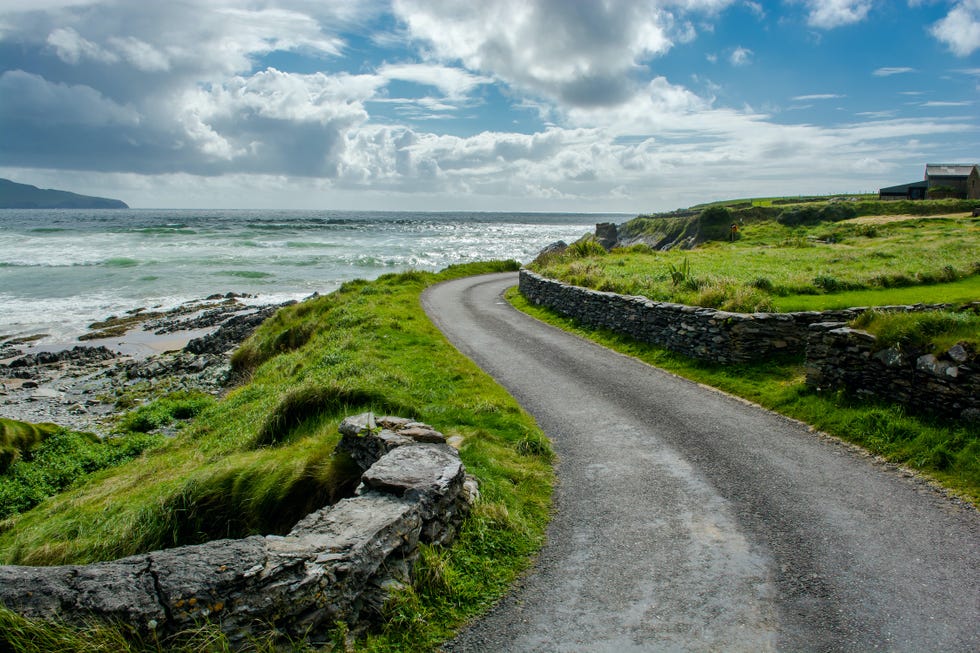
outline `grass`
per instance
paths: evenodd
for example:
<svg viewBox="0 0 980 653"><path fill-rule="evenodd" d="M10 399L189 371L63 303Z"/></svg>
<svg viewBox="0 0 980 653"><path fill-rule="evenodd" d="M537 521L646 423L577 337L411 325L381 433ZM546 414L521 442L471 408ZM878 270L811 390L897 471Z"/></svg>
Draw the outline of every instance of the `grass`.
<svg viewBox="0 0 980 653"><path fill-rule="evenodd" d="M875 311L868 311L852 321L851 326L865 330L877 336L879 344L884 347L894 347L904 351L915 352L920 354L945 352L951 347L957 344L976 350L980 349L980 312L965 312L933 311L917 313L891 313Z"/></svg>
<svg viewBox="0 0 980 653"><path fill-rule="evenodd" d="M746 312L781 310L813 310L850 305L884 305L910 302L963 301L980 299L980 219L966 214L942 218L915 218L878 224L862 224L848 220L791 226L772 220L758 220L742 226L735 241L710 241L692 250L653 251L642 244L599 255L572 251L540 260L529 266L543 275L581 286L666 301Z"/></svg>
<svg viewBox="0 0 980 653"><path fill-rule="evenodd" d="M340 418L366 409L424 420L450 436L463 436L460 454L468 470L480 479L481 498L451 549L424 548L418 581L389 605L390 626L355 643L359 651L428 651L500 597L542 543L549 512L553 476L551 447L528 414L501 388L449 344L425 316L418 298L424 288L445 279L517 268L512 262L455 266L440 273L413 272L348 283L334 293L284 309L266 323L235 353L234 368L244 383L222 400L202 407L196 417L172 439L127 464L91 475L83 483L0 523L0 562L7 564L65 564L105 560L164 547L256 533L285 533L304 515L346 493L353 475L349 460L332 456ZM86 650L117 650L111 646L78 645ZM194 650L192 645L169 642L167 648ZM148 408L147 419L158 413Z"/></svg>
<svg viewBox="0 0 980 653"><path fill-rule="evenodd" d="M777 311L784 312L838 309L853 307L868 306L928 304L949 304L956 305L965 304L980 299L980 275L975 275L948 283L915 286L877 290L864 290L842 291L830 294L810 295L798 295L773 298L773 303Z"/></svg>
<svg viewBox="0 0 980 653"><path fill-rule="evenodd" d="M28 455L30 451L42 443L46 438L60 430L57 425L48 423L44 424L31 424L5 418L0 418L0 474L5 473L12 464Z"/></svg>
<svg viewBox="0 0 980 653"><path fill-rule="evenodd" d="M72 486L91 473L113 467L138 456L163 442L163 436L140 434L103 440L89 434L58 429L11 464L0 476L0 520L9 518L32 508L46 499Z"/></svg>
<svg viewBox="0 0 980 653"><path fill-rule="evenodd" d="M809 424L816 429L860 446L872 453L923 473L975 505L980 506L980 434L968 425L941 419L906 414L901 406L884 402L867 402L850 398L841 392L821 393L806 388L803 362L799 357L738 365L722 365L699 361L613 333L586 329L548 309L531 305L514 289L507 297L515 307L541 320L678 375L746 399L766 408Z"/></svg>

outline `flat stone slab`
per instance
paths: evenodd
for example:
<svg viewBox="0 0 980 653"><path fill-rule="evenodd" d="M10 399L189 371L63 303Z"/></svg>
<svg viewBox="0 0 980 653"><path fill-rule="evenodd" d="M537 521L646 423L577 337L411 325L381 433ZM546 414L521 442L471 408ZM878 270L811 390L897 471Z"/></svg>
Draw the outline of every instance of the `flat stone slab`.
<svg viewBox="0 0 980 653"><path fill-rule="evenodd" d="M435 498L447 494L454 485L462 485L464 474L463 465L454 449L447 445L435 444L419 444L409 447L400 447L387 453L362 475L362 481L365 487L397 496L420 500L428 507Z"/></svg>

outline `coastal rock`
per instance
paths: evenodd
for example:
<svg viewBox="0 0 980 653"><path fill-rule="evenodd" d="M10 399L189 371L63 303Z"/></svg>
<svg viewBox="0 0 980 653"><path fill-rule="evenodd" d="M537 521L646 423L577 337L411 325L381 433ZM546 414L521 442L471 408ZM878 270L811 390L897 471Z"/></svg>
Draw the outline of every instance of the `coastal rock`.
<svg viewBox="0 0 980 653"><path fill-rule="evenodd" d="M608 251L617 246L619 241L618 229L616 223L597 223L595 229L595 239L602 247Z"/></svg>
<svg viewBox="0 0 980 653"><path fill-rule="evenodd" d="M288 302L283 304L265 307L253 313L233 317L224 322L216 331L202 337L193 339L184 347L184 351L196 354L224 354L241 343L249 336L269 317L282 307L290 305L296 302Z"/></svg>
<svg viewBox="0 0 980 653"><path fill-rule="evenodd" d="M536 259L540 259L540 258L563 253L568 248L568 244L564 241L561 240L554 242L547 245L537 253Z"/></svg>
<svg viewBox="0 0 980 653"><path fill-rule="evenodd" d="M6 366L10 369L43 365L51 365L63 362L85 363L111 360L116 358L120 355L104 346L93 347L81 346L75 346L74 348L57 352L39 352L35 354L27 354L12 361Z"/></svg>

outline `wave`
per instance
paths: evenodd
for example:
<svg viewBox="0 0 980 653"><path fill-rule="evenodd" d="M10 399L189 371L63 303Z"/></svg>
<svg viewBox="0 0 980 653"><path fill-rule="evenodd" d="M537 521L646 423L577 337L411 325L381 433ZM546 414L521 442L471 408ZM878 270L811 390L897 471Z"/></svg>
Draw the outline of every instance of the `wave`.
<svg viewBox="0 0 980 653"><path fill-rule="evenodd" d="M107 267L117 267L122 268L139 266L139 261L135 259L123 257L115 257L104 260L101 264Z"/></svg>
<svg viewBox="0 0 980 653"><path fill-rule="evenodd" d="M275 275L271 273L259 271L245 270L223 270L215 273L222 276L229 276L247 279L261 279L274 277Z"/></svg>
<svg viewBox="0 0 980 653"><path fill-rule="evenodd" d="M333 249L343 247L343 245L334 242L312 241L285 241L285 247L292 249Z"/></svg>

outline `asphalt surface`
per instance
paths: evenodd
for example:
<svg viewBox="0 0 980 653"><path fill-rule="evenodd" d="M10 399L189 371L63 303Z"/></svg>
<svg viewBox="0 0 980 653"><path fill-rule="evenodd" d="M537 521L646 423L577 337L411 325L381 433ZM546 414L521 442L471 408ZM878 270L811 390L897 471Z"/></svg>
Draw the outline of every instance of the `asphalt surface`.
<svg viewBox="0 0 980 653"><path fill-rule="evenodd" d="M532 569L502 602L443 648L447 651L980 651L980 512L946 498L925 483L780 416L671 375L538 322L510 307L500 296L518 277L508 273L452 281L429 289L422 297L426 312L454 344L509 390L551 439L559 457L554 512L546 544Z"/></svg>

